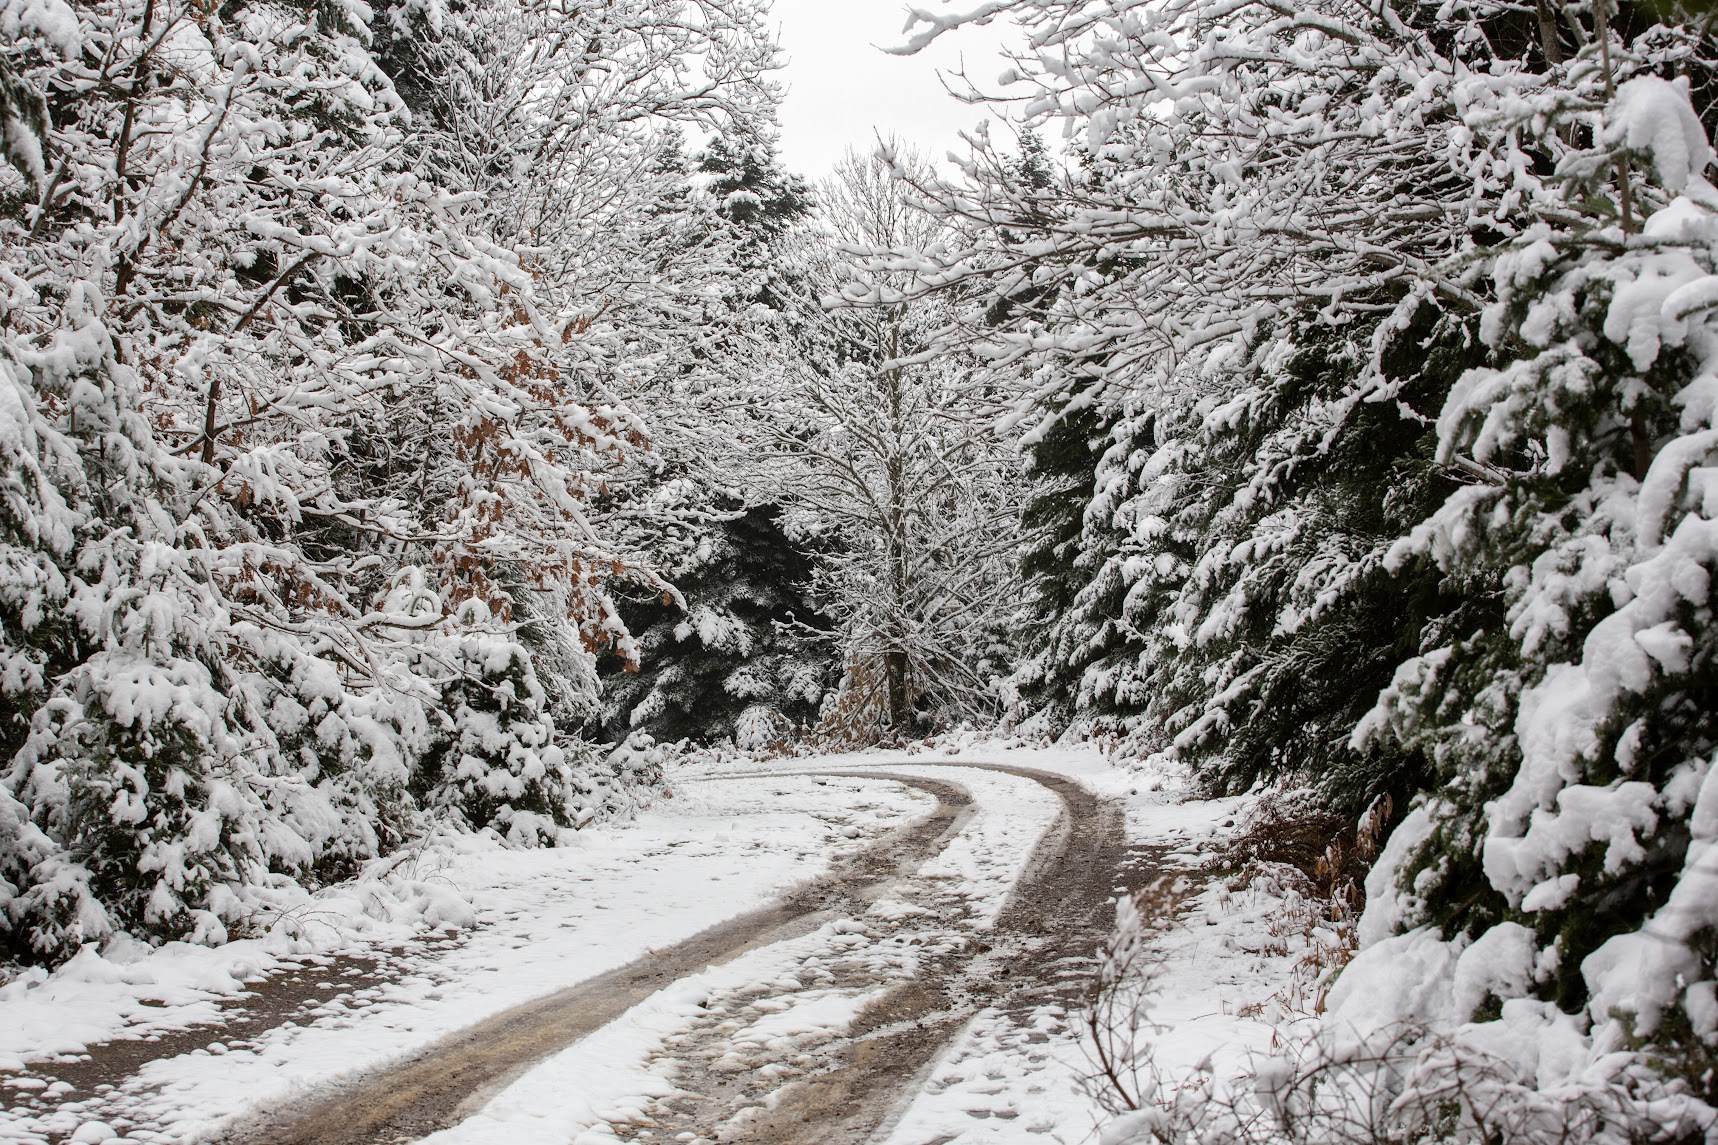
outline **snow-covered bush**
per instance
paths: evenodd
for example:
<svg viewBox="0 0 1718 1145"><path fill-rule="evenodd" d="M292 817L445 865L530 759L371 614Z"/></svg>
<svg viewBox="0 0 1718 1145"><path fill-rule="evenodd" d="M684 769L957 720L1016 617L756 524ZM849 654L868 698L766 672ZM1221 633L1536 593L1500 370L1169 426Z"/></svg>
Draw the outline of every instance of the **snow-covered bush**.
<svg viewBox="0 0 1718 1145"><path fill-rule="evenodd" d="M529 656L523 646L505 632L482 632L488 613L481 601L472 600L463 605L464 632L431 646L431 653L447 671L436 708L437 732L423 758L414 781L427 805L454 815L472 828L492 828L516 844L553 843L561 827L571 825L572 776L564 749L555 742L555 728Z"/></svg>
<svg viewBox="0 0 1718 1145"><path fill-rule="evenodd" d="M609 817L628 814L647 804L651 792L663 783L666 768L683 752L684 744L659 744L643 732L633 732L618 745L610 749L596 749L598 763L580 773L574 805L579 825Z"/></svg>
<svg viewBox="0 0 1718 1145"><path fill-rule="evenodd" d="M596 709L594 654L631 643L609 592L620 580L662 589L639 544L601 522L593 504L609 475L649 444L625 391L698 339L687 281L646 274L712 213L666 193L673 176L653 174L679 123L711 128L769 118L773 51L757 5L634 0L563 14L502 0L464 6L445 21L360 4L238 3L217 9L170 0L44 1L0 10L0 352L0 938L5 958L53 962L117 931L215 941L294 889L345 877L447 816L524 845L621 808L652 771L575 741L553 716ZM695 273L731 265L737 239L716 229L696 244ZM640 283L613 296L588 293L597 281Z"/></svg>
<svg viewBox="0 0 1718 1145"><path fill-rule="evenodd" d="M1102 1145L1179 1145L1190 1140L1212 1145L1367 1145L1428 1142L1475 1145L1501 1141L1566 1145L1632 1145L1709 1140L1710 1110L1672 1089L1638 1057L1622 1054L1595 1071L1558 1059L1553 1045L1476 1030L1444 1034L1411 1024L1363 1039L1322 1036L1291 1040L1276 1054L1255 1060L1240 1078L1221 1076L1207 1066L1172 1075L1145 1063L1141 1071L1146 1096L1137 1108L1120 1113L1100 1134Z"/></svg>
<svg viewBox="0 0 1718 1145"><path fill-rule="evenodd" d="M232 888L259 881L266 867L260 830L268 818L250 762L241 758L227 731L207 667L187 657L161 664L120 654L94 657L60 681L33 738L18 760L19 796L71 857L88 870L87 891L108 915L107 928L205 940L224 938L220 925L243 917ZM61 928L47 917L25 921L37 941ZM68 904L43 905L52 917L73 908ZM95 910L94 904L77 904L80 918Z"/></svg>
<svg viewBox="0 0 1718 1145"><path fill-rule="evenodd" d="M1381 1142L1600 1142L1612 1145L1709 1140L1718 1130L1718 1111L1688 1084L1687 1075L1614 1034L1594 1039L1591 1019L1529 996L1535 950L1532 931L1506 923L1474 941L1451 944L1427 929L1381 940L1398 905L1390 886L1406 848L1401 835L1368 877L1372 909L1355 920L1351 876L1363 869L1389 811L1382 803L1364 816L1347 848L1332 848L1314 865L1307 850L1324 837L1302 794L1293 804L1269 794L1249 811L1246 827L1211 864L1222 884L1205 909L1236 912L1249 921L1243 949L1280 957L1277 993L1241 1008L1272 1023L1269 1045L1240 1060L1166 1068L1179 1032L1158 1022L1160 938L1180 925L1180 901L1154 888L1119 906L1115 933L1103 949L1085 1015L1088 1089L1113 1119L1101 1136L1112 1145L1198 1141L1221 1145L1343 1145ZM1374 945L1350 962L1362 934Z"/></svg>

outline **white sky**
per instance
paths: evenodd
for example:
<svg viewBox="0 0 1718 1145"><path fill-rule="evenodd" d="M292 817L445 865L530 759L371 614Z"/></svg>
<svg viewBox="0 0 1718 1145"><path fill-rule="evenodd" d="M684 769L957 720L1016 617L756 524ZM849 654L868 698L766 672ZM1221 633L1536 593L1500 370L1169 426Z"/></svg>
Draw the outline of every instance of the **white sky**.
<svg viewBox="0 0 1718 1145"><path fill-rule="evenodd" d="M887 56L877 45L895 45L904 40L905 5L899 0L773 0L773 15L788 64L779 77L789 88L781 114L783 159L788 169L815 179L824 177L849 146L868 153L877 133L898 135L939 162L950 149L964 151L957 134L990 115L985 108L964 104L950 96L936 73L953 71L964 61L974 80L990 90L1005 65L999 47L1018 41L1018 29L1000 22L953 31L914 57Z"/></svg>

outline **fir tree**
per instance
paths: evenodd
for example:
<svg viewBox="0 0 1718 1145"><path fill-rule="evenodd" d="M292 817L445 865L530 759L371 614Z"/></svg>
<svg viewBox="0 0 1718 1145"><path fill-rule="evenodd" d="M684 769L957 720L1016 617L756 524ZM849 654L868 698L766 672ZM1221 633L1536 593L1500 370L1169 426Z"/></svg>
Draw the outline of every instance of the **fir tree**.
<svg viewBox="0 0 1718 1145"><path fill-rule="evenodd" d="M1704 490L1713 447L1713 338L1698 284L1713 281L1718 235L1710 220L1718 195L1701 175L1712 153L1683 87L1647 75L1624 83L1606 113L1602 146L1565 162L1572 181L1602 180L1625 165L1634 169L1634 209L1657 208L1640 227L1649 242L1628 242L1618 199L1613 224L1537 230L1497 258L1498 297L1483 326L1493 362L1462 375L1437 420L1439 457L1474 475L1391 552L1395 568L1431 563L1458 584L1493 579L1508 610L1495 624L1443 633L1404 664L1357 740L1388 738L1420 749L1436 762L1439 784L1406 828L1401 923L1432 922L1450 936L1524 925L1548 955L1536 989L1568 1010L1588 1005L1597 1020L1625 1020L1639 1038L1663 1038L1671 1059L1689 1055L1703 987L1715 975L1708 825L1718 680L1710 579L1717 558Z"/></svg>
<svg viewBox="0 0 1718 1145"><path fill-rule="evenodd" d="M1027 479L1031 485L1020 516L1024 536L1020 560L1021 574L1032 590L1035 621L1025 644L1033 653L1015 683L1035 724L1056 735L1074 722L1080 683L1088 667L1104 654L1100 637L1069 646L1058 638L1058 632L1077 625L1089 631L1102 630L1119 615L1119 600L1107 599L1108 615L1087 615L1076 621L1092 565L1100 565L1106 555L1099 529L1086 528L1086 511L1094 496L1093 482L1105 426L1103 416L1093 408L1065 403L1061 412L1027 446Z"/></svg>
<svg viewBox="0 0 1718 1145"><path fill-rule="evenodd" d="M800 230L813 207L808 184L782 168L763 124L755 130L718 136L687 170L682 194L691 218L674 240L722 254L705 292L700 335L680 370L657 380L643 397L656 425L652 453L641 458L633 484L609 498L608 510L651 525L648 547L674 590L635 592L622 603L621 618L638 637L633 663L607 656L602 664L605 694L599 734L610 741L624 740L635 728L663 741L732 739L743 715L772 741L815 715L836 652L820 635L828 622L807 598L813 563L803 535L787 529L773 470L757 456L758 422L769 414L771 384L782 385L799 337L815 307L800 254Z"/></svg>
<svg viewBox="0 0 1718 1145"><path fill-rule="evenodd" d="M696 533L696 540L682 562L666 571L686 605L659 596L622 604L621 615L639 643L639 668L607 676L604 736L618 742L636 728L661 741L734 739L744 716L754 735L767 727L769 743L814 722L828 687L834 662L831 625L808 596L814 569L803 539L789 535L778 508L764 506L716 512Z"/></svg>

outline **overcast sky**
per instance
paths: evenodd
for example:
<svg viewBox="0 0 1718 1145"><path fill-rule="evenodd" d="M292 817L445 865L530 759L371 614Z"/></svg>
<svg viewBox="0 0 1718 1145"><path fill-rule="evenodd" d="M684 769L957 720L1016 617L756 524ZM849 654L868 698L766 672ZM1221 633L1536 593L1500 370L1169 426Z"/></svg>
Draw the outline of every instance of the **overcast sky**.
<svg viewBox="0 0 1718 1145"><path fill-rule="evenodd" d="M956 135L987 117L984 108L963 104L949 95L937 73L958 68L963 58L974 79L989 87L1005 66L998 49L1017 35L1016 29L998 24L952 32L918 55L907 57L886 56L877 46L901 43L906 10L902 0L773 0L773 13L789 63L781 77L789 89L782 111L782 151L787 168L817 180L827 174L849 145L869 152L878 131L898 135L940 161L949 149L961 149Z"/></svg>

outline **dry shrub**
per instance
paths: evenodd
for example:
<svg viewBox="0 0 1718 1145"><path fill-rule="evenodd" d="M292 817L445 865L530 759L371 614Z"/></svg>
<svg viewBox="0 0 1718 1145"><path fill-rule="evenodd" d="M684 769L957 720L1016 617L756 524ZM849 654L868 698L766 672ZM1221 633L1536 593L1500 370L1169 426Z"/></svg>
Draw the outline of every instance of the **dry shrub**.
<svg viewBox="0 0 1718 1145"><path fill-rule="evenodd" d="M1204 873L1224 877L1230 893L1255 892L1279 901L1267 924L1268 941L1263 952L1286 958L1297 947L1302 951L1291 970L1289 983L1270 998L1241 1010L1242 1016L1259 1016L1272 1009L1299 1016L1321 1013L1332 978L1354 956L1365 874L1381 846L1392 809L1388 796L1379 797L1356 824L1306 803L1297 806L1292 792L1266 794L1250 811L1246 824ZM1099 955L1099 965L1088 995L1085 1018L1087 1053L1092 1065L1085 1084L1100 1106L1113 1113L1139 1109L1143 1094L1151 1092L1153 1036L1159 1032L1148 1017L1160 960L1154 941L1177 922L1196 889L1186 877L1164 877L1117 904L1117 925Z"/></svg>
<svg viewBox="0 0 1718 1145"><path fill-rule="evenodd" d="M1117 924L1098 955L1098 969L1087 994L1085 1013L1086 1049L1091 1068L1084 1079L1085 1088L1105 1110L1113 1114L1138 1108L1153 1068L1151 1035L1161 1031L1149 1018L1149 1005L1156 992L1157 968L1161 961L1153 941L1177 922L1196 889L1186 877L1166 876L1117 903Z"/></svg>
<svg viewBox="0 0 1718 1145"><path fill-rule="evenodd" d="M1272 792L1258 802L1243 829L1218 863L1230 873L1227 884L1232 892L1257 891L1281 900L1266 926L1271 940L1264 952L1284 958L1297 948L1301 951L1286 986L1268 999L1242 1009L1243 1016L1259 1016L1273 1007L1298 1015L1322 1014L1334 976L1352 959L1358 947L1357 923L1364 906L1364 880L1383 845L1394 808L1389 795L1380 795L1354 824L1316 808L1294 808L1294 793Z"/></svg>
<svg viewBox="0 0 1718 1145"><path fill-rule="evenodd" d="M890 740L887 682L880 658L853 653L849 655L838 689L826 706L817 725L809 733L806 743L820 750L843 750L874 746Z"/></svg>
<svg viewBox="0 0 1718 1145"><path fill-rule="evenodd" d="M1150 1018L1162 962L1156 939L1176 924L1194 889L1186 879L1165 879L1119 905L1116 931L1103 949L1086 1010L1087 1091L1115 1120L1100 1137L1103 1145L1592 1145L1691 1145L1718 1139L1707 1105L1642 1061L1599 1081L1542 1090L1536 1077L1460 1036L1417 1026L1399 1026L1363 1035L1302 1021L1282 1025L1310 1031L1273 1041L1272 1053L1253 1056L1238 1076L1219 1075L1209 1060L1172 1076L1156 1062L1156 1043L1166 1031ZM1328 986L1355 953L1364 878L1384 839L1393 808L1382 796L1351 826L1319 813L1297 814L1288 796L1266 797L1211 872L1225 874L1230 889L1271 895L1282 902L1268 924L1279 954L1286 955L1301 941L1290 984L1271 999L1285 1018L1322 1014Z"/></svg>
<svg viewBox="0 0 1718 1145"><path fill-rule="evenodd" d="M1703 1106L1646 1070L1622 1073L1604 1081L1546 1091L1512 1063L1453 1036L1438 1034L1418 1026L1401 1026L1363 1039L1339 1038L1326 1031L1298 1040L1284 1051L1253 1058L1239 1079L1220 1079L1207 1063L1173 1079L1151 1070L1143 1100L1102 1135L1106 1145L1382 1145L1691 1145L1708 1139Z"/></svg>

